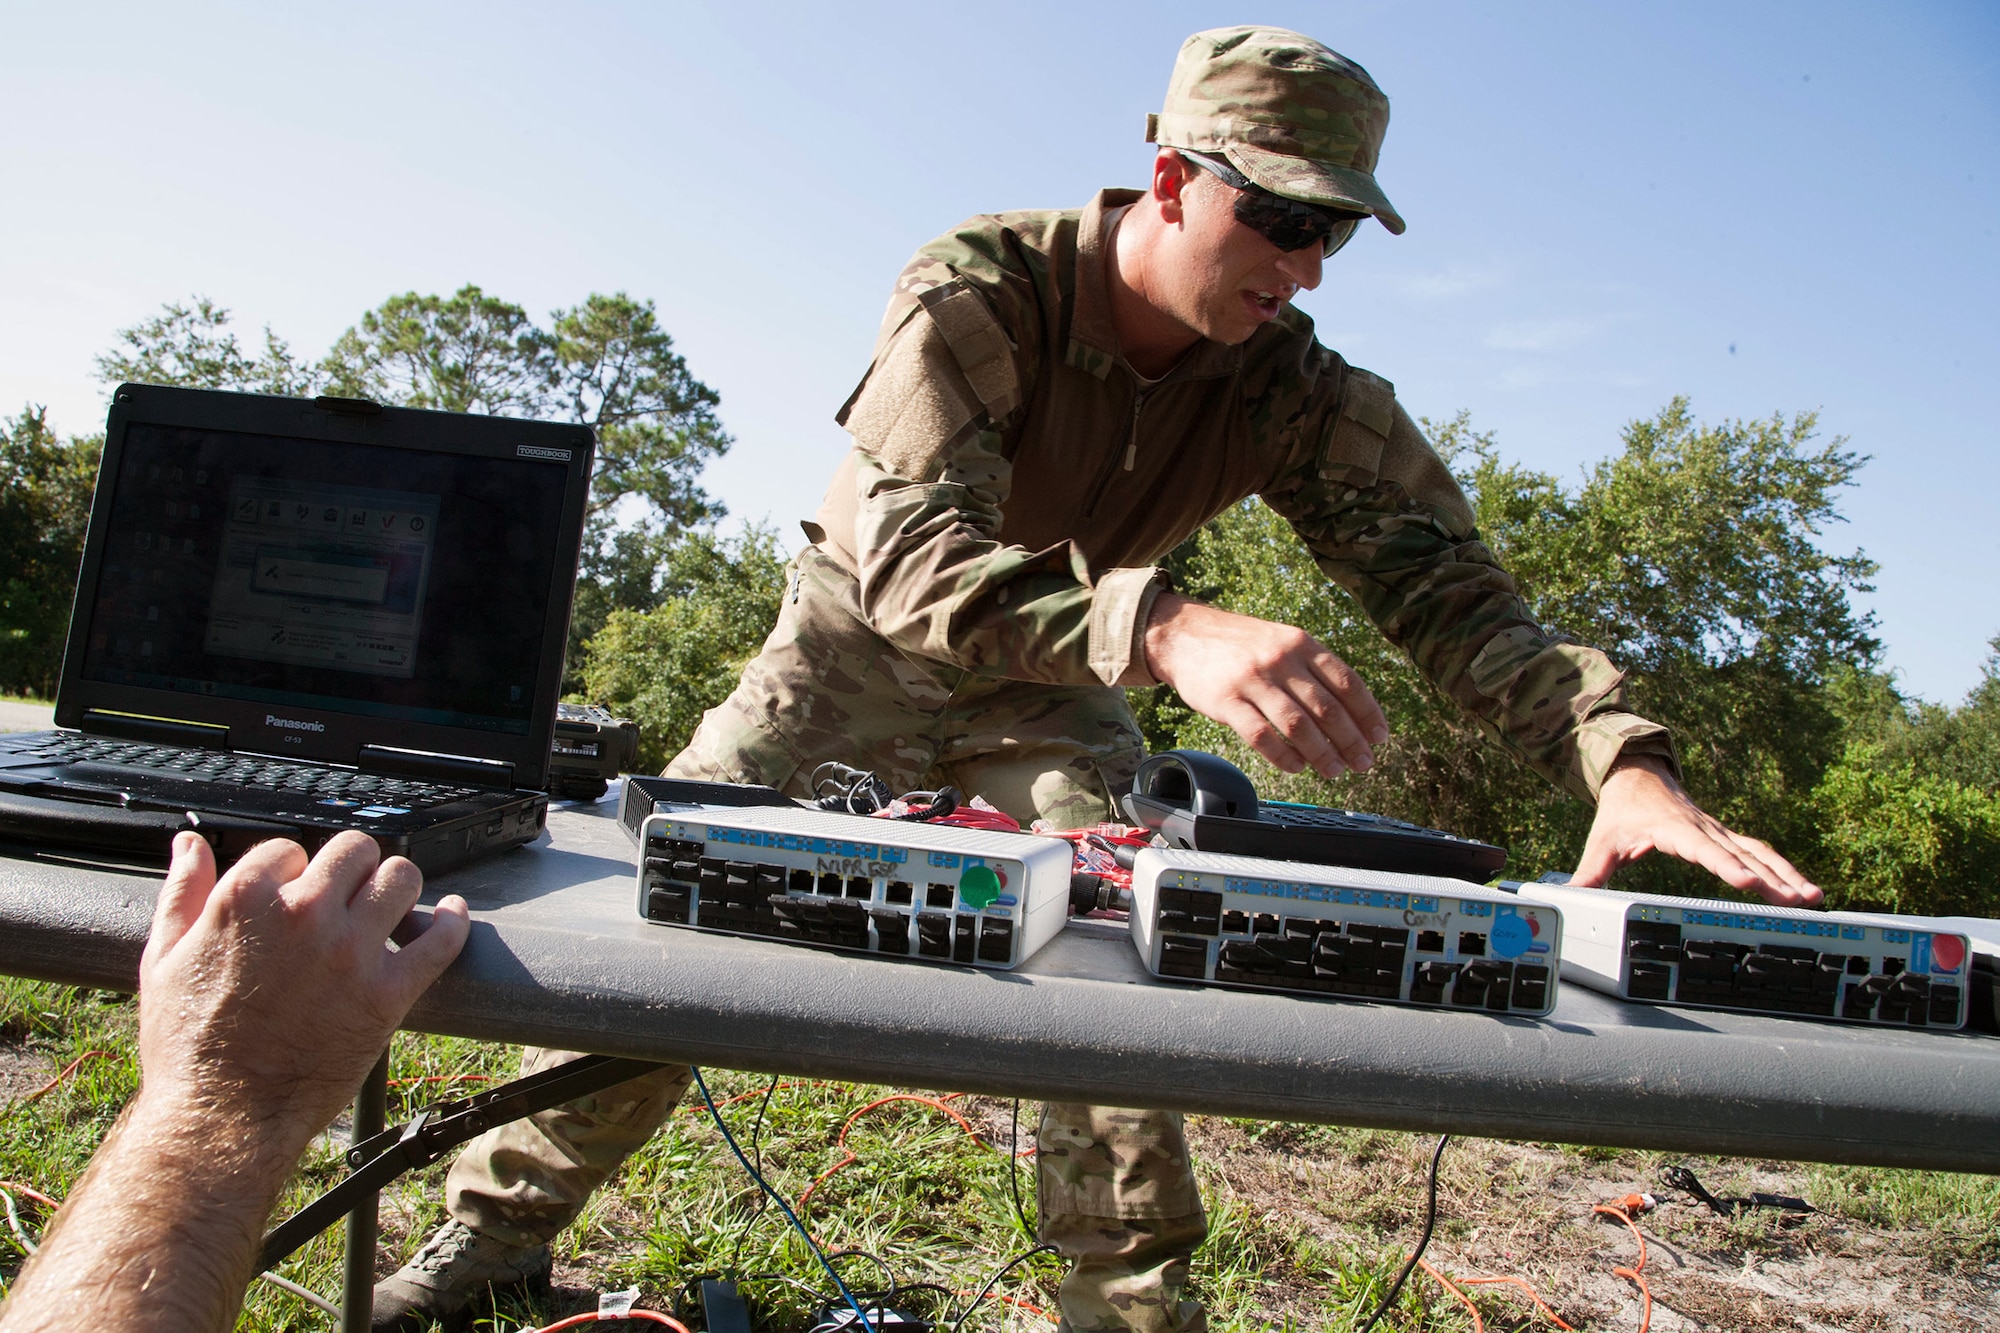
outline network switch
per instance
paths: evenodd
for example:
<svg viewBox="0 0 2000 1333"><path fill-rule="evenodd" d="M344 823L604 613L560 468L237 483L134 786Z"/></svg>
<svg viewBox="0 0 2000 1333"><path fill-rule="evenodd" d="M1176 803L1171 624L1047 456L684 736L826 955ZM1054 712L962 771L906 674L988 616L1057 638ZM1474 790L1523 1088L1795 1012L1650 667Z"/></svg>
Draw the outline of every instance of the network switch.
<svg viewBox="0 0 2000 1333"><path fill-rule="evenodd" d="M1067 921L1072 848L1053 838L777 807L683 810L651 815L643 821L638 887L638 914L656 923L999 969L1015 968L1059 932Z"/></svg>
<svg viewBox="0 0 2000 1333"><path fill-rule="evenodd" d="M1146 849L1133 866L1132 938L1147 969L1160 977L1334 997L1371 999L1529 1016L1547 1015L1556 1001L1554 966L1563 932L1560 911L1457 879L1294 863L1198 851Z"/></svg>
<svg viewBox="0 0 2000 1333"><path fill-rule="evenodd" d="M1534 883L1520 886L1521 897L1561 908L1567 925L1561 957L1562 977L1629 1000L1832 1019L1880 1025L1957 1029L1967 1021L1968 937L1915 918L1898 918Z"/></svg>

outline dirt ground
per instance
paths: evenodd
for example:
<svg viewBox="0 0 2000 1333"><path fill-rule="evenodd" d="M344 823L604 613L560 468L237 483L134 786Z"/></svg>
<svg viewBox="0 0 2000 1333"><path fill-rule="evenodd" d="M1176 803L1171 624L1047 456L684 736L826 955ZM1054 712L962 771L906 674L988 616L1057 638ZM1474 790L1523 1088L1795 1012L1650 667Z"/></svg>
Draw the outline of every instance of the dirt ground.
<svg viewBox="0 0 2000 1333"><path fill-rule="evenodd" d="M1592 1208L1633 1193L1653 1192L1660 1206L1635 1218L1644 1239L1652 1332L1794 1330L1804 1333L1953 1333L2000 1328L2000 1261L1994 1261L1990 1221L1983 1262L1969 1261L1931 1232L1882 1231L1823 1214L1795 1217L1760 1209L1728 1220L1660 1182L1652 1154L1595 1154L1551 1146L1470 1139L1452 1141L1440 1172L1439 1223L1425 1259L1450 1278L1523 1277L1549 1306L1578 1329L1639 1330L1643 1308L1637 1287L1614 1270L1634 1264L1639 1250L1630 1229ZM1338 1132L1283 1126L1254 1136L1238 1123L1201 1119L1191 1130L1195 1152L1220 1175L1208 1194L1229 1196L1275 1227L1301 1229L1331 1243L1367 1246L1393 1235L1413 1244L1422 1227L1425 1177L1432 1140L1369 1135L1392 1147L1376 1155ZM1795 1164L1724 1160L1689 1162L1712 1195L1806 1194L1809 1169ZM1529 1316L1530 1300L1519 1288L1493 1284L1482 1290L1511 1293L1502 1303ZM1274 1274L1274 1297L1282 1301L1283 1275Z"/></svg>

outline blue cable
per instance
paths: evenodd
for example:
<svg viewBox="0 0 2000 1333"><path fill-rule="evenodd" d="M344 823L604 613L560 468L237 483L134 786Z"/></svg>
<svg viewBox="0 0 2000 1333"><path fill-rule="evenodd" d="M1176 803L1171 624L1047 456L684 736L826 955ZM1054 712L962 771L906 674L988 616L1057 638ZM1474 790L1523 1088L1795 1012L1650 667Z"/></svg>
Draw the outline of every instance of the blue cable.
<svg viewBox="0 0 2000 1333"><path fill-rule="evenodd" d="M819 1247L785 1201L757 1170L742 1151L720 1114L699 1068L695 1067L691 1071L709 1112L727 1144L750 1177L779 1207L792 1226L806 1242L812 1253L832 1280L842 1297L853 1310L862 1330L875 1327Z"/></svg>

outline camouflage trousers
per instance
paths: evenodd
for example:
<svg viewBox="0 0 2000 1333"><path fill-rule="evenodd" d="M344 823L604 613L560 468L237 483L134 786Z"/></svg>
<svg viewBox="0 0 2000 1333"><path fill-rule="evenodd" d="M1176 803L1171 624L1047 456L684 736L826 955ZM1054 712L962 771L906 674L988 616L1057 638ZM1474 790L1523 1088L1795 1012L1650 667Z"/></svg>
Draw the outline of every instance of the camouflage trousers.
<svg viewBox="0 0 2000 1333"><path fill-rule="evenodd" d="M810 546L795 563L777 626L729 699L709 712L667 776L774 785L794 795L809 796L813 767L833 759L876 772L898 791L957 787L1019 817L1077 827L1106 818L1141 756L1141 738L1120 690L1100 687L1055 687L983 678L898 653L862 624L852 579ZM1063 1328L1077 1332L1193 1333L1207 1327L1200 1307L1182 1300L1190 1257L1207 1231L1178 1113L1052 1103L1044 1107L1038 1135L1039 1234L1074 1264L1062 1285ZM570 1222L597 1188L664 1123L691 1083L686 1067L667 1067L596 1095L495 1129L470 1144L450 1169L445 1193L451 1214L476 1230L519 1245L543 1243ZM524 1053L523 1073L547 1068L576 1054L532 1048Z"/></svg>

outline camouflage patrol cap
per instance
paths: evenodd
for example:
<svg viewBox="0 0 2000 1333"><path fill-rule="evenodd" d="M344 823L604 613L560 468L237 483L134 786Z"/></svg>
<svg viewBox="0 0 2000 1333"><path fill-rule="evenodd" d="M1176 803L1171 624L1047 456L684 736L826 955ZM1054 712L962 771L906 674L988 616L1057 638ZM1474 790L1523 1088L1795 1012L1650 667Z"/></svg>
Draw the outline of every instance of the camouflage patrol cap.
<svg viewBox="0 0 2000 1333"><path fill-rule="evenodd" d="M1373 214L1393 233L1401 234L1406 226L1372 176L1389 117L1389 101L1364 69L1311 38L1280 28L1249 26L1202 31L1186 39L1175 66L1161 113L1149 115L1146 139L1159 145L1221 155L1260 187L1286 198Z"/></svg>

